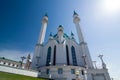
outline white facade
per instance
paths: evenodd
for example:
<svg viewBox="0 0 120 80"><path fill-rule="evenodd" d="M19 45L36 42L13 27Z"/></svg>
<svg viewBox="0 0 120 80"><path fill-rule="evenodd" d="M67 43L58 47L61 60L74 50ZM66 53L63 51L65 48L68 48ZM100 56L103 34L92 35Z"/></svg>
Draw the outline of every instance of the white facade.
<svg viewBox="0 0 120 80"><path fill-rule="evenodd" d="M38 72L29 70L20 69L12 67L6 66L1 66L0 64L0 72L6 72L10 73L23 75L27 76L38 77Z"/></svg>
<svg viewBox="0 0 120 80"><path fill-rule="evenodd" d="M16 68L20 68L24 69L25 64L23 63L21 67L21 63L17 61L12 60L4 58L5 57L0 57L0 65L3 66L11 67Z"/></svg>
<svg viewBox="0 0 120 80"><path fill-rule="evenodd" d="M49 78L47 77L57 80L77 80L75 79L82 80L110 80L110 78L108 72L106 68L100 69L95 69L93 66L89 51L87 45L87 44L84 40L80 27L80 23L79 25L80 20L79 15L75 12L74 11L73 17L73 21L75 25L79 40L79 44L75 41L73 32L72 34L71 32L71 36L68 36L68 35L64 33L64 29L63 26L60 25L58 28L58 30L57 34L54 35L50 34L48 42L45 44L43 44L48 20L48 16L45 15L42 21L42 26L38 43L36 44L35 51L32 62L31 67L31 69L38 70L39 72L39 77L44 77Z"/></svg>

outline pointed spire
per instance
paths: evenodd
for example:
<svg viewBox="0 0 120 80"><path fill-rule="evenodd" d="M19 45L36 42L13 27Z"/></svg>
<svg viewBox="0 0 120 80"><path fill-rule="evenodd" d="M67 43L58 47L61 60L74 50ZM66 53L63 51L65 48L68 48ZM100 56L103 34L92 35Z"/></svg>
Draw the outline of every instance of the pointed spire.
<svg viewBox="0 0 120 80"><path fill-rule="evenodd" d="M71 30L71 36L74 36L73 32Z"/></svg>
<svg viewBox="0 0 120 80"><path fill-rule="evenodd" d="M53 39L52 31L49 36L49 40Z"/></svg>
<svg viewBox="0 0 120 80"><path fill-rule="evenodd" d="M46 12L44 16L48 17L47 13Z"/></svg>
<svg viewBox="0 0 120 80"><path fill-rule="evenodd" d="M75 11L74 9L74 14L72 15L78 15Z"/></svg>
<svg viewBox="0 0 120 80"><path fill-rule="evenodd" d="M61 25L58 26L63 28L63 26Z"/></svg>
<svg viewBox="0 0 120 80"><path fill-rule="evenodd" d="M49 36L52 37L52 31Z"/></svg>

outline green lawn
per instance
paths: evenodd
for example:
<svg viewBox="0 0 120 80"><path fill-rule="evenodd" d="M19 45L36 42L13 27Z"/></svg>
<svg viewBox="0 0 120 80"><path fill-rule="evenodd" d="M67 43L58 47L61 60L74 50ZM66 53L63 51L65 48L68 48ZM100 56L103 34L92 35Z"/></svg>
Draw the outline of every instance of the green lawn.
<svg viewBox="0 0 120 80"><path fill-rule="evenodd" d="M47 79L37 78L26 76L15 74L8 73L2 72L0 72L0 80L49 80Z"/></svg>

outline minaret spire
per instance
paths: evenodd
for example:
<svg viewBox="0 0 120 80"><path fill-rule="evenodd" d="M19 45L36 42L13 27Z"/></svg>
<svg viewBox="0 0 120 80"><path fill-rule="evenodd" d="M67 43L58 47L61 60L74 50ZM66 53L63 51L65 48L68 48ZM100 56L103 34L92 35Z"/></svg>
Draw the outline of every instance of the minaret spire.
<svg viewBox="0 0 120 80"><path fill-rule="evenodd" d="M39 44L43 44L44 42L46 31L47 26L48 22L48 15L46 13L42 20L42 25L39 38L38 43Z"/></svg>
<svg viewBox="0 0 120 80"><path fill-rule="evenodd" d="M76 27L77 32L79 40L79 43L84 42L84 40L82 32L80 28L80 23L79 25L80 20L79 15L74 11L73 17L73 21Z"/></svg>
<svg viewBox="0 0 120 80"><path fill-rule="evenodd" d="M74 15L79 15L75 12L74 10Z"/></svg>
<svg viewBox="0 0 120 80"><path fill-rule="evenodd" d="M53 39L52 31L49 36L49 40Z"/></svg>

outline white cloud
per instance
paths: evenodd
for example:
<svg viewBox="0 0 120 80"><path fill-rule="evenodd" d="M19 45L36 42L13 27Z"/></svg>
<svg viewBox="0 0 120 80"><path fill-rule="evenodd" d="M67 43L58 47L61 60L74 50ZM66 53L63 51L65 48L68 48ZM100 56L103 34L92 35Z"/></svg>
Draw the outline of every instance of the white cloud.
<svg viewBox="0 0 120 80"><path fill-rule="evenodd" d="M3 49L5 50L0 50L0 57L4 57L8 59L19 61L21 60L20 57L24 56L28 56L26 55L31 54L32 57L33 53L29 52L27 52L16 50L11 50Z"/></svg>

